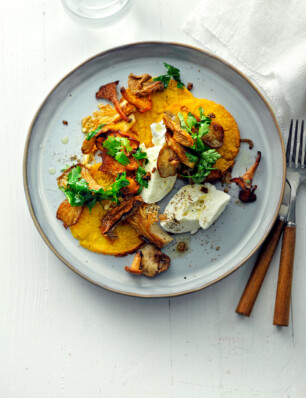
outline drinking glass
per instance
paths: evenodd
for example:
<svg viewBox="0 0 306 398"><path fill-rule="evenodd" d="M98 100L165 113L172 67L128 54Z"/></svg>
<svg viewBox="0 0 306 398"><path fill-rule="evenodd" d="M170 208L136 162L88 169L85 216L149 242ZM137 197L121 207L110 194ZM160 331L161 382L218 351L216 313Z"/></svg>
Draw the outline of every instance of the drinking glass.
<svg viewBox="0 0 306 398"><path fill-rule="evenodd" d="M62 0L63 5L66 11L73 20L87 24L96 25L100 25L107 24L114 21L124 14L124 13L129 7L131 0Z"/></svg>

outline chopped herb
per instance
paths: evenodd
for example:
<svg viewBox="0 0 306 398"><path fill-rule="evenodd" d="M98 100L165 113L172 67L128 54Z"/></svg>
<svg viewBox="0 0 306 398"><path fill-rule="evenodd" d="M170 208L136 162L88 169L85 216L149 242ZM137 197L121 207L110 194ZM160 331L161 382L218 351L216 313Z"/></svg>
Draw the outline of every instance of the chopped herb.
<svg viewBox="0 0 306 398"><path fill-rule="evenodd" d="M186 155L189 160L194 163L195 163L199 160L198 156L192 154L188 152L186 152Z"/></svg>
<svg viewBox="0 0 306 398"><path fill-rule="evenodd" d="M123 195L120 193L121 188L128 186L130 184L127 178L125 172L117 176L117 177L114 183L105 189L101 187L99 190L90 189L86 180L82 178L81 171L81 166L75 166L68 175L67 184L67 188L62 188L71 206L81 206L85 205L91 210L97 202L101 202L103 200L110 200L118 203L119 197Z"/></svg>
<svg viewBox="0 0 306 398"><path fill-rule="evenodd" d="M196 164L194 168L195 174L188 176L184 176L182 177L191 178L196 183L200 183L204 181L204 180L214 168L213 167L217 159L218 159L222 156L214 149L211 149L209 146L205 145L201 138L209 132L209 127L211 123L211 118L205 115L204 111L202 107L199 108L200 118L199 122L194 115L189 112L186 121L183 114L179 112L178 116L180 120L181 127L189 133L195 141L193 146L189 149L193 152L186 152L188 159Z"/></svg>
<svg viewBox="0 0 306 398"><path fill-rule="evenodd" d="M137 148L136 152L134 154L133 152L133 157L138 160L145 159L147 158L147 153L142 150L141 148Z"/></svg>
<svg viewBox="0 0 306 398"><path fill-rule="evenodd" d="M185 120L184 115L180 112L179 111L178 116L180 120L180 123L181 127L189 133L192 134L192 131L190 127L188 126L186 121Z"/></svg>
<svg viewBox="0 0 306 398"><path fill-rule="evenodd" d="M164 83L165 88L167 88L169 83L172 77L177 83L177 88L183 89L184 85L185 86L180 77L180 70L177 68L164 62L165 63L163 63L167 70L167 72L165 75L161 75L153 79L155 81L162 81L163 85Z"/></svg>
<svg viewBox="0 0 306 398"><path fill-rule="evenodd" d="M118 152L117 152L115 156L114 155L115 160L117 160L120 164L125 165L129 164L130 162L128 158L122 150Z"/></svg>
<svg viewBox="0 0 306 398"><path fill-rule="evenodd" d="M148 181L147 174L148 174L146 170L140 166L137 170L136 177L136 181L139 183L140 187L138 191L138 193L140 193L143 187L148 188ZM147 178L144 178L145 177Z"/></svg>
<svg viewBox="0 0 306 398"><path fill-rule="evenodd" d="M109 136L103 143L103 147L107 149L107 154L113 157L120 163L124 165L126 165L130 163L130 162L127 155L126 155L125 151L129 153L130 152L132 151L132 147L130 146L130 142L128 138L124 137L119 137Z"/></svg>
<svg viewBox="0 0 306 398"><path fill-rule="evenodd" d="M88 141L94 137L105 125L106 124L100 124L96 129L91 131L87 134L86 139Z"/></svg>

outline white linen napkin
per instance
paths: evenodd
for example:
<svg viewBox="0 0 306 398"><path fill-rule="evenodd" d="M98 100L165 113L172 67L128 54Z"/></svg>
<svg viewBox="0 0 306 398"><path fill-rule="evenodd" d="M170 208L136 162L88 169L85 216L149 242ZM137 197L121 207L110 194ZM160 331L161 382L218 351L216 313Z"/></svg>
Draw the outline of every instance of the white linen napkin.
<svg viewBox="0 0 306 398"><path fill-rule="evenodd" d="M281 129L286 137L291 118L305 118L306 114L306 0L250 0L246 1L226 0L201 0L182 28L199 42L203 47L228 61L244 73L253 81L269 102L278 120Z"/></svg>

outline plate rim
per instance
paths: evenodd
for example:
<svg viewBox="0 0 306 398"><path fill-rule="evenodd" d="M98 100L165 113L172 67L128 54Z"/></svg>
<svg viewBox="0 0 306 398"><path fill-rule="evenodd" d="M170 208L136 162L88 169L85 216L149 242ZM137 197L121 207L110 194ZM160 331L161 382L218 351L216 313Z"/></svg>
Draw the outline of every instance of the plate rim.
<svg viewBox="0 0 306 398"><path fill-rule="evenodd" d="M281 204L285 186L286 176L286 166L284 140L274 113L271 107L265 97L248 77L238 69L227 61L220 57L208 51L192 45L177 42L159 41L141 41L114 47L96 54L82 62L70 71L61 79L53 87L46 96L35 113L28 129L23 156L23 180L24 190L29 211L35 226L43 240L55 255L69 268L83 278L97 286L101 287L112 292L129 296L144 298L163 298L179 296L199 291L222 280L237 270L250 259L263 243L272 229L278 215ZM49 98L62 82L68 78L72 74L87 63L98 57L120 50L125 50L129 48L142 45L157 45L183 47L189 49L199 52L218 61L238 74L249 84L265 104L275 124L280 140L282 152L283 166L283 178L281 192L277 207L271 222L262 238L250 253L234 267L219 277L199 287L174 293L156 294L143 294L123 291L115 289L93 280L78 270L61 255L51 243L40 225L35 213L30 195L28 182L27 167L29 155L29 147L32 131L35 123L39 115Z"/></svg>

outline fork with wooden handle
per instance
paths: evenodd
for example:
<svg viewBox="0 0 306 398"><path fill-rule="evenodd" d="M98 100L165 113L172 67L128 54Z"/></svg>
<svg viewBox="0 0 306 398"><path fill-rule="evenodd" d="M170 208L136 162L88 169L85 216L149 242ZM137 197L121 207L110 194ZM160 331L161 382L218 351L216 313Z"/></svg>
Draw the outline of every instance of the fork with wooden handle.
<svg viewBox="0 0 306 398"><path fill-rule="evenodd" d="M291 121L290 129L286 152L287 170L286 176L291 188L291 194L287 220L284 229L284 233L282 243L280 264L277 289L273 324L280 326L288 326L289 322L291 294L294 259L295 246L296 226L295 214L296 198L299 186L306 180L306 138L304 132L304 121L301 122L300 135L298 131L299 124L296 120L295 131L293 134L293 121Z"/></svg>
<svg viewBox="0 0 306 398"><path fill-rule="evenodd" d="M250 316L252 310L266 274L275 251L284 226L288 210L288 206L290 199L290 187L287 182L286 184L283 201L278 219L268 237L262 247L254 267L245 288L237 307L236 312L243 315ZM304 124L302 121L301 132L301 136L299 142L299 151L301 162L305 168L305 139L303 135L304 128ZM287 149L287 160L293 150L293 144L292 137L293 121L291 121ZM281 299L284 303L283 293L284 281L286 278L288 267L281 267L284 274L280 279L281 283L280 293L282 291ZM284 253L283 260L287 264L288 260L287 259L292 257L292 251L286 249ZM292 242L293 235L292 232L289 232L290 238ZM297 138L298 123L296 126L296 136ZM276 309L280 310L279 301ZM287 237L283 242L287 242ZM275 323L280 320L275 319ZM296 138L296 146L298 141ZM286 236L289 235L287 231ZM287 248L287 243L285 245Z"/></svg>
<svg viewBox="0 0 306 398"><path fill-rule="evenodd" d="M257 297L272 259L280 238L284 226L288 211L288 206L290 198L290 185L286 182L282 205L281 205L278 218L261 248L255 264L236 309L236 312L242 315L250 316Z"/></svg>

